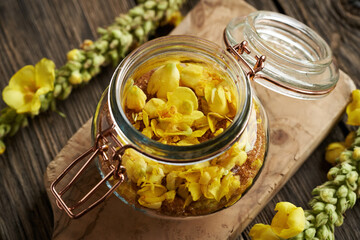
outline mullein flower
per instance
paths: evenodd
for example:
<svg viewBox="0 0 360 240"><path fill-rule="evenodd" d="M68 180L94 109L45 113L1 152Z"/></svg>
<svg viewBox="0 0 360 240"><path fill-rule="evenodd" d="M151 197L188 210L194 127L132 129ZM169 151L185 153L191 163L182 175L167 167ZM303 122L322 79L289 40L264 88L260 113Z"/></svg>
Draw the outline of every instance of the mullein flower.
<svg viewBox="0 0 360 240"><path fill-rule="evenodd" d="M249 233L250 236L252 240L280 240L280 239L273 231L270 225L260 224L255 224L251 229Z"/></svg>
<svg viewBox="0 0 360 240"><path fill-rule="evenodd" d="M38 115L41 105L40 96L54 90L55 69L55 65L53 61L44 58L35 65L36 66L28 65L22 68L17 72L13 75L9 82L9 85L4 89L2 94L4 102L10 107L16 110L17 114L24 114L28 113L34 115Z"/></svg>
<svg viewBox="0 0 360 240"><path fill-rule="evenodd" d="M348 114L348 119L347 124L351 125L358 126L360 125L360 90L358 89L357 89L352 92L352 102L349 104L348 105L346 109L346 113Z"/></svg>
<svg viewBox="0 0 360 240"><path fill-rule="evenodd" d="M255 224L250 231L250 235L252 238L252 240L265 240L272 239L276 240L292 238L304 231L305 225L305 215L303 209L292 204L288 202L278 202L275 208L277 212L272 221L270 225L259 224Z"/></svg>
<svg viewBox="0 0 360 240"><path fill-rule="evenodd" d="M303 209L292 204L288 202L278 202L275 208L275 211L278 211L274 217L271 223L271 227L277 236L285 239L293 237L297 235L303 231L305 226L305 217Z"/></svg>

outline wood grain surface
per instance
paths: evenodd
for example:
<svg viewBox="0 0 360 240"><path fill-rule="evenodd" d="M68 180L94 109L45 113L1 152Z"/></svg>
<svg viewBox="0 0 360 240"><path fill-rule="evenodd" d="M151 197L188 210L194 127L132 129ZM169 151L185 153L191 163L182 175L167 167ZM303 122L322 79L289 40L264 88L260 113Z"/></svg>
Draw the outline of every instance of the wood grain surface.
<svg viewBox="0 0 360 240"><path fill-rule="evenodd" d="M108 84L113 68L107 68L87 86L73 92L69 99L58 104L59 110L65 113L68 117L62 118L55 113L49 112L30 121L29 127L23 129L15 136L7 140L7 152L0 157L0 212L0 239L49 239L52 234L52 211L43 186L43 174L48 164L62 148L68 140L92 115L100 95ZM24 1L1 0L0 5L0 76L0 86L3 90L12 75L25 64L34 64L43 57L54 60L57 66L61 66L65 61L66 51L78 46L84 38L96 39L96 27L110 24L114 17L135 5L134 1L110 0L78 0L50 1L42 0ZM357 65L360 60L360 50L358 46L360 39L360 7L357 1L282 0L248 0L248 2L258 9L270 10L284 13L301 21L313 28L329 43L340 66L355 82L358 87L360 84L360 70ZM310 196L311 189L326 180L326 173L330 166L323 159L325 147L330 142L344 139L348 131L344 118L332 131L285 186L260 213L250 226L257 222L270 222L276 202L284 200L306 207ZM344 225L336 230L336 239L360 239L360 227L358 223L360 216L360 209L358 203L353 210L347 212ZM191 9L198 1L188 1L184 11ZM248 228L242 235L248 240ZM1 102L0 107L6 106Z"/></svg>

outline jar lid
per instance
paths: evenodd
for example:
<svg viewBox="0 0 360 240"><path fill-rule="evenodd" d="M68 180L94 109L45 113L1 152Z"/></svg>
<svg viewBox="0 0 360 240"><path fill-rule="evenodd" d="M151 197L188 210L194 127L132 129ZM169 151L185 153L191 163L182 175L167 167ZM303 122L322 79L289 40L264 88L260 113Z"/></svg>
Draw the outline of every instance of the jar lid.
<svg viewBox="0 0 360 240"><path fill-rule="evenodd" d="M333 90L339 78L339 71L333 60L332 52L328 45L317 33L307 26L300 22L292 18L282 14L265 11L257 11L246 16L233 19L227 26L224 32L224 41L228 48L231 52L241 56L247 64L257 66L261 56L266 56L266 64L265 66L259 73L252 76L252 79L262 85L272 90L292 97L304 99L315 99L325 96ZM241 54L245 51L248 54ZM243 41L242 45L238 44Z"/></svg>

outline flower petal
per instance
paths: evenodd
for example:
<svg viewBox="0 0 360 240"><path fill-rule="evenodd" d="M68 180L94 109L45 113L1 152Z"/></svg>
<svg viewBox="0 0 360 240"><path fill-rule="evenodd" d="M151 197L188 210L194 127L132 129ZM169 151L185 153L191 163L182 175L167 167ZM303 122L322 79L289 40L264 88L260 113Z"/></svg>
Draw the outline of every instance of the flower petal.
<svg viewBox="0 0 360 240"><path fill-rule="evenodd" d="M249 233L250 236L252 240L279 240L279 238L275 235L270 226L270 225L259 224L255 224L251 229Z"/></svg>
<svg viewBox="0 0 360 240"><path fill-rule="evenodd" d="M37 91L37 95L41 95L53 90L54 89L55 71L55 66L54 62L45 58L42 58L35 66L35 79Z"/></svg>
<svg viewBox="0 0 360 240"><path fill-rule="evenodd" d="M274 217L271 223L271 227L275 233L277 235L282 238L288 239L297 235L304 230L305 222L305 217L303 209L292 204L288 202L280 202L276 205L275 210L278 211Z"/></svg>
<svg viewBox="0 0 360 240"><path fill-rule="evenodd" d="M17 113L30 113L33 115L37 115L39 112L41 106L40 97L35 94L34 94L28 99L25 98L27 97L24 97L25 101L24 105L23 105L15 110L17 110Z"/></svg>
<svg viewBox="0 0 360 240"><path fill-rule="evenodd" d="M3 99L6 104L12 108L17 109L19 108L25 104L24 97L24 96L21 90L18 88L17 87L13 88L9 86L8 86L3 90L2 95Z"/></svg>
<svg viewBox="0 0 360 240"><path fill-rule="evenodd" d="M24 92L25 91L34 90L35 93L35 71L34 66L30 65L27 65L22 68L15 73L11 78L8 86L14 89L20 90Z"/></svg>

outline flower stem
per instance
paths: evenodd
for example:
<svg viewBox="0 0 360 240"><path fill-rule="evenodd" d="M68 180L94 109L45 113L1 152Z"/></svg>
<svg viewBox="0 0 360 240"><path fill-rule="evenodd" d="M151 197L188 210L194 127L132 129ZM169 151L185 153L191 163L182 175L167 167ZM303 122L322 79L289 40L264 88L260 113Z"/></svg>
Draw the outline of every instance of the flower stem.
<svg viewBox="0 0 360 240"><path fill-rule="evenodd" d="M360 194L359 186L360 182L359 174L360 170L360 128L356 131L356 136L353 143L350 148L342 152L337 160L341 162L338 165L330 169L327 176L328 177L328 181L314 189L312 193L313 197L309 204L311 206L311 210L305 210L306 222L304 231L292 239L331 239L329 240L335 239L334 233L335 231L335 227L342 225L344 218L343 214L355 205L356 201Z"/></svg>
<svg viewBox="0 0 360 240"><path fill-rule="evenodd" d="M130 51L148 40L149 36L153 35L156 29L161 25L174 22L174 16L180 16L176 14L185 0L138 0L139 4L133 8L126 14L121 14L108 28L99 28L98 32L100 36L96 41L86 40L82 44L80 49L74 49L67 54L67 62L63 66L56 70L54 90L40 97L41 103L40 113L50 109L56 112L56 101L67 99L75 87L87 84L92 78L101 72L101 68L110 64L116 66L126 55ZM9 107L0 110L0 155L5 151L4 139L17 133L20 128L27 125L27 119L31 114L17 114L15 110Z"/></svg>

